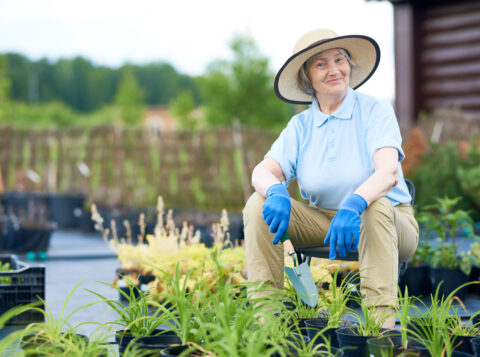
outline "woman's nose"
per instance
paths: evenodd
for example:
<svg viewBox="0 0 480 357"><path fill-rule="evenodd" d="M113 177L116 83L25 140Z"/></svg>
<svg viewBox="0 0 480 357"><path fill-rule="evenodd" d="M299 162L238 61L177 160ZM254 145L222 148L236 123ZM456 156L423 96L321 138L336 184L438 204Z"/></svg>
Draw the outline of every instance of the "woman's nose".
<svg viewBox="0 0 480 357"><path fill-rule="evenodd" d="M339 73L339 66L335 63L333 63L328 66L328 74L335 74Z"/></svg>

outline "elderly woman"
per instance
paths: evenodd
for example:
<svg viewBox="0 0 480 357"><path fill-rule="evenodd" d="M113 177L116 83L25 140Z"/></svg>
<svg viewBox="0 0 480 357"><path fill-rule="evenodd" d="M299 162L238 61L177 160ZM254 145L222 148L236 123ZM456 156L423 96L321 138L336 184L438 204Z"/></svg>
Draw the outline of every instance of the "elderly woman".
<svg viewBox="0 0 480 357"><path fill-rule="evenodd" d="M287 232L294 246L305 247L327 244L330 248L330 259L342 258L350 251L358 249L362 296L371 305L390 312L397 303L398 264L409 259L415 251L418 243L418 227L410 202L411 198L405 182L400 164L404 157L401 145L401 137L395 114L390 104L355 90L369 79L377 68L380 57L379 45L371 38L359 35L339 36L331 30L322 29L308 32L297 41L293 54L280 69L275 80L275 92L280 99L290 103L311 104L310 108L293 117L260 163L253 169L252 182L256 192L250 197L243 211L244 219L248 276L250 281L268 282L278 289L283 289L284 275L284 256L281 241ZM287 189L289 182L296 177L301 194L310 204L302 203L291 198ZM384 327L393 327L395 319L391 318L384 323Z"/></svg>

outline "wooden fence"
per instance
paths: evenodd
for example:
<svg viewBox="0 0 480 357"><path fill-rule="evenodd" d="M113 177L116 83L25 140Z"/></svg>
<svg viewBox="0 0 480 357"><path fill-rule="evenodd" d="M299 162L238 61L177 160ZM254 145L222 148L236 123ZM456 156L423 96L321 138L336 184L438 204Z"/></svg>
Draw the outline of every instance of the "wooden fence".
<svg viewBox="0 0 480 357"><path fill-rule="evenodd" d="M276 135L255 129L238 127L192 132L178 132L162 133L144 129L123 129L111 126L103 126L92 129L46 130L20 130L7 127L0 127L0 165L3 184L7 190L40 190L50 192L86 192L89 200L110 205L127 205L138 207L155 204L157 195L163 196L167 207L212 209L217 210L224 207L231 210L239 210L252 191L250 184L250 174L254 167L262 158L275 139Z"/></svg>

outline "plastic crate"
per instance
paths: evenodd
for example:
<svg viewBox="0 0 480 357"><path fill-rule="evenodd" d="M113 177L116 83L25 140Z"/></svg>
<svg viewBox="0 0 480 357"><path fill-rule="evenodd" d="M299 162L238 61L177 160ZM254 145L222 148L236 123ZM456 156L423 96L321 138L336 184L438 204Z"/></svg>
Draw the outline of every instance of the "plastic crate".
<svg viewBox="0 0 480 357"><path fill-rule="evenodd" d="M19 261L15 255L0 255L1 264L10 263L11 270L7 271L0 271L0 315L12 308L17 306L39 301L39 298L45 300L45 267L41 266L31 267L29 264ZM7 324L11 325L26 324L33 322L44 321L44 315L40 312L31 310L18 315L10 320ZM37 307L44 308L43 304Z"/></svg>

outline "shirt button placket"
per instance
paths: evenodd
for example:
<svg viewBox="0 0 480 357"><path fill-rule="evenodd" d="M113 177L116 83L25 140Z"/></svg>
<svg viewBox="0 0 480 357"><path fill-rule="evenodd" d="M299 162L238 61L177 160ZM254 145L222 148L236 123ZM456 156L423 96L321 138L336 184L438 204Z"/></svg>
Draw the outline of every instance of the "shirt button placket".
<svg viewBox="0 0 480 357"><path fill-rule="evenodd" d="M336 130L333 124L329 130L328 147L328 153L327 155L328 161L335 161L336 159Z"/></svg>

